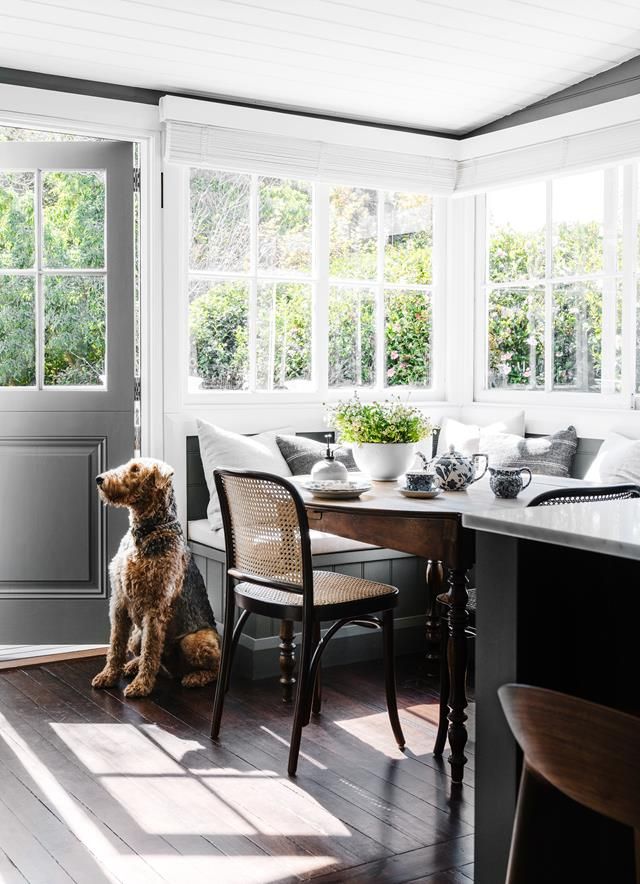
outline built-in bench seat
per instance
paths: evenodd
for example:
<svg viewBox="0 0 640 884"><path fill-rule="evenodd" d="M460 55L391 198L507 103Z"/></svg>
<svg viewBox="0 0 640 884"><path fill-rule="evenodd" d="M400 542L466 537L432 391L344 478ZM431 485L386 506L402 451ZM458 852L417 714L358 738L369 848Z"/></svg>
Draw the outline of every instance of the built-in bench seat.
<svg viewBox="0 0 640 884"><path fill-rule="evenodd" d="M396 619L397 642L399 653L425 650L425 612L428 602L425 590L425 562L397 551L381 549L367 544L312 530L311 539L314 568L331 570L397 586L401 590ZM189 543L207 586L208 593L218 621L223 617L225 550L223 530L212 531L206 517L209 495L200 455L198 436L186 436L187 515ZM281 624L264 618L252 618L242 636L238 654L238 668L246 675L253 678L273 676L279 672L278 648L282 648ZM339 633L330 645L323 661L325 665L368 659L380 656L379 637L371 631L356 627L351 627ZM583 478L600 445L600 439L579 439L572 472L574 478ZM322 440L326 431L300 434ZM436 437L433 441L434 451L438 441Z"/></svg>
<svg viewBox="0 0 640 884"><path fill-rule="evenodd" d="M310 529L311 550L313 555L329 555L339 553L377 549L374 546L358 541ZM208 519L201 519L188 522L188 539L193 542L225 552L225 541L223 528L215 531L211 529Z"/></svg>

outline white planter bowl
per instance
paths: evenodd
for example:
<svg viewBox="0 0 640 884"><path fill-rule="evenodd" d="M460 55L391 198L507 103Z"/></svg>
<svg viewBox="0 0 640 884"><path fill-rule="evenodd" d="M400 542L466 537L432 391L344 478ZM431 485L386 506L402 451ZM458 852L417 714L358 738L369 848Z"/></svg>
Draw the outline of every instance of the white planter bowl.
<svg viewBox="0 0 640 884"><path fill-rule="evenodd" d="M352 446L353 457L360 471L369 475L371 479L379 481L393 481L410 469L414 461L416 448L416 443L357 443Z"/></svg>

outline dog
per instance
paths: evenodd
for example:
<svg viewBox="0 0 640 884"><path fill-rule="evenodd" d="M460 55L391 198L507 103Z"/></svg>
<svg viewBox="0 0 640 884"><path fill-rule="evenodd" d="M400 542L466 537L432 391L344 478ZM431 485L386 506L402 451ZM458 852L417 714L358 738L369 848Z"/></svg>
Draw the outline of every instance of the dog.
<svg viewBox="0 0 640 884"><path fill-rule="evenodd" d="M186 687L204 686L217 678L220 656L220 640L202 577L187 545L177 515L172 479L174 470L164 462L148 458L136 458L117 468L98 475L96 481L101 499L108 504L129 509L130 525L110 566L111 595L110 604L111 636L105 667L92 681L93 688L114 687L123 675L135 677L123 692L128 697L145 697L153 690L159 670L163 666L173 675L181 676L181 684ZM126 663L127 650L136 655Z"/></svg>

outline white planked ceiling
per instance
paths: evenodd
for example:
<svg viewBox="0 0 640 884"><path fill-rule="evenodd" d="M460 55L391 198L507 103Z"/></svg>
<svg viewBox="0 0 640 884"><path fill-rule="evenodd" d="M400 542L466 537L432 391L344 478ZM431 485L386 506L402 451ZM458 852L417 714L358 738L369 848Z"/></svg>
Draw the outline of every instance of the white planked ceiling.
<svg viewBox="0 0 640 884"><path fill-rule="evenodd" d="M0 6L0 66L176 92L200 93L351 118L453 133L468 131L538 101L566 87L640 54L640 2L636 0L459 0L143 0L6 0Z"/></svg>

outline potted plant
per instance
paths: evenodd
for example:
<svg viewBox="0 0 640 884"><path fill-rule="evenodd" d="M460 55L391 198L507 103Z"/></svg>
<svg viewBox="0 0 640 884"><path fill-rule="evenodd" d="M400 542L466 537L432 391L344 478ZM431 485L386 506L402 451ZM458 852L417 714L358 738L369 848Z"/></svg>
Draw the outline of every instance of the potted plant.
<svg viewBox="0 0 640 884"><path fill-rule="evenodd" d="M364 403L356 394L349 400L341 401L328 409L328 418L337 431L341 441L352 443L353 456L358 468L376 480L388 481L395 480L410 468L414 460L417 443L431 435L433 428L431 421L418 409L403 402L396 396L387 401Z"/></svg>

